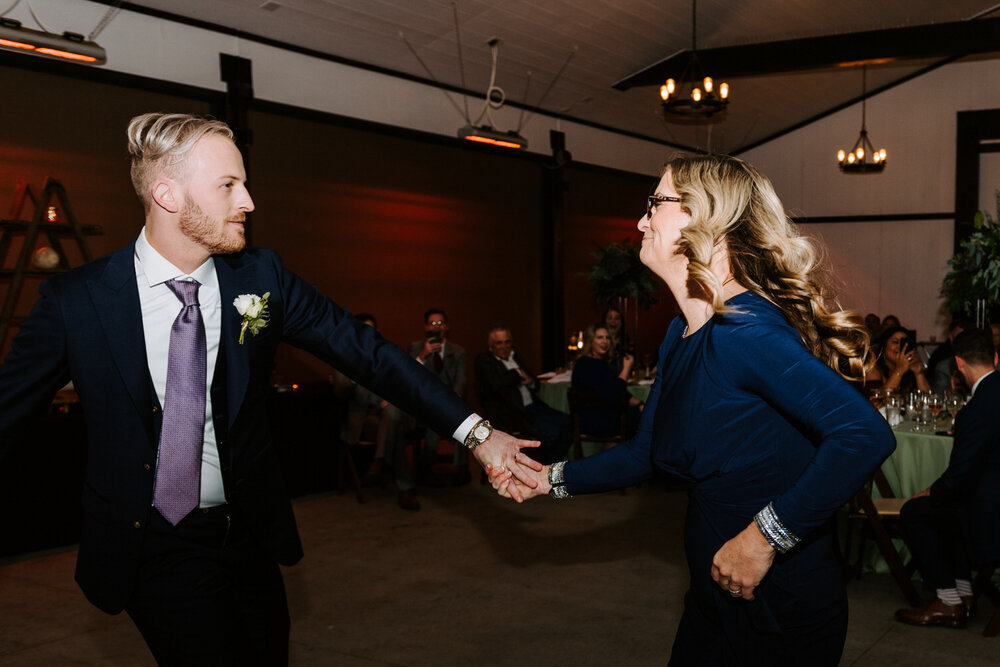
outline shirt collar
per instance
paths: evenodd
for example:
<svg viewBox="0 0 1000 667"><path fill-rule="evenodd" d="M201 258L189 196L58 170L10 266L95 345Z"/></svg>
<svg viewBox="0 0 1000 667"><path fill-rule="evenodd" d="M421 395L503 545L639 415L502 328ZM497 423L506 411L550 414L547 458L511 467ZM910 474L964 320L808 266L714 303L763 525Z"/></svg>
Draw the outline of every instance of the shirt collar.
<svg viewBox="0 0 1000 667"><path fill-rule="evenodd" d="M135 253L142 268L144 276L150 288L176 278L192 278L203 285L207 284L214 272L213 258L209 257L205 262L189 274L183 272L166 259L151 245L146 237L146 230L145 225L135 242Z"/></svg>
<svg viewBox="0 0 1000 667"><path fill-rule="evenodd" d="M971 389L971 396L974 396L977 388L984 379L995 372L991 370L979 378L974 384Z"/></svg>

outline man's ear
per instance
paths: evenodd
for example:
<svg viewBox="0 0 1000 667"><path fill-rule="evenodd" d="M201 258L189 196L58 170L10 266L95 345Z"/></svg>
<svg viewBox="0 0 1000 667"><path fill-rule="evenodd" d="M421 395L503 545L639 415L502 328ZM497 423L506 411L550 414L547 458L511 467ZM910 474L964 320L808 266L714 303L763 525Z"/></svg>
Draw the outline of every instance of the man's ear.
<svg viewBox="0 0 1000 667"><path fill-rule="evenodd" d="M151 195L154 203L162 209L169 213L176 213L180 210L182 198L179 192L178 183L172 179L162 178L155 181L151 187Z"/></svg>

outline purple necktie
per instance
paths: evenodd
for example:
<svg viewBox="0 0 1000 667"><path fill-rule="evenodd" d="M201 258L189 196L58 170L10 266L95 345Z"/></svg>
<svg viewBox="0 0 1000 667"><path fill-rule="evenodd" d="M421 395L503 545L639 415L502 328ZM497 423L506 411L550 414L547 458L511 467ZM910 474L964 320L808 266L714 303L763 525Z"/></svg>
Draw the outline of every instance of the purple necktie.
<svg viewBox="0 0 1000 667"><path fill-rule="evenodd" d="M167 374L153 504L171 524L175 525L200 503L200 478L206 398L206 336L198 300L199 283L195 281L170 280L165 283L184 305L171 327Z"/></svg>

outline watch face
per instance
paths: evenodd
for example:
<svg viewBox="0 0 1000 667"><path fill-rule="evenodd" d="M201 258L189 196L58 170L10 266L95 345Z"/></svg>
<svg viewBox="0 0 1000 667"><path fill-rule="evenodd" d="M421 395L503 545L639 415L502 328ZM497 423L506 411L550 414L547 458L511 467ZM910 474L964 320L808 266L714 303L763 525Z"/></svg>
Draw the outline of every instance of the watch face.
<svg viewBox="0 0 1000 667"><path fill-rule="evenodd" d="M487 426L479 425L474 431L474 437L478 440L483 441L491 434L491 430Z"/></svg>

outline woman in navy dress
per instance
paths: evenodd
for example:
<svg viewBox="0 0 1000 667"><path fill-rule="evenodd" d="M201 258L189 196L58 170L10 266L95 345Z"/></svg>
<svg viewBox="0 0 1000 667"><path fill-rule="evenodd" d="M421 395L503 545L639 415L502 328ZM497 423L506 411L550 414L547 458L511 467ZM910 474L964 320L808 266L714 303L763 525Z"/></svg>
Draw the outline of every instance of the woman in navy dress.
<svg viewBox="0 0 1000 667"><path fill-rule="evenodd" d="M537 474L538 488L517 487L524 498L546 493L558 498L619 488L649 478L657 467L691 481L684 539L691 583L670 658L670 665L837 665L847 634L846 586L837 564L828 519L866 480L895 447L890 429L863 396L844 379L861 380L868 355L868 335L861 316L841 311L820 281L817 256L810 242L794 231L768 179L751 166L732 157L704 156L670 160L638 226L643 235L640 259L667 283L683 314L672 322L659 352L660 366L635 439L585 460L552 465ZM496 470L490 473L495 487L506 496L510 471Z"/></svg>
<svg viewBox="0 0 1000 667"><path fill-rule="evenodd" d="M628 393L627 380L634 362L634 357L630 354L623 355L621 369L617 374L610 364L609 355L614 342L607 327L592 325L584 331L584 346L573 368L571 383L573 389L585 392L605 405L580 406L579 410L581 431L593 436L611 436L621 432L621 413L625 405L629 406L629 434L636 429L641 401Z"/></svg>

